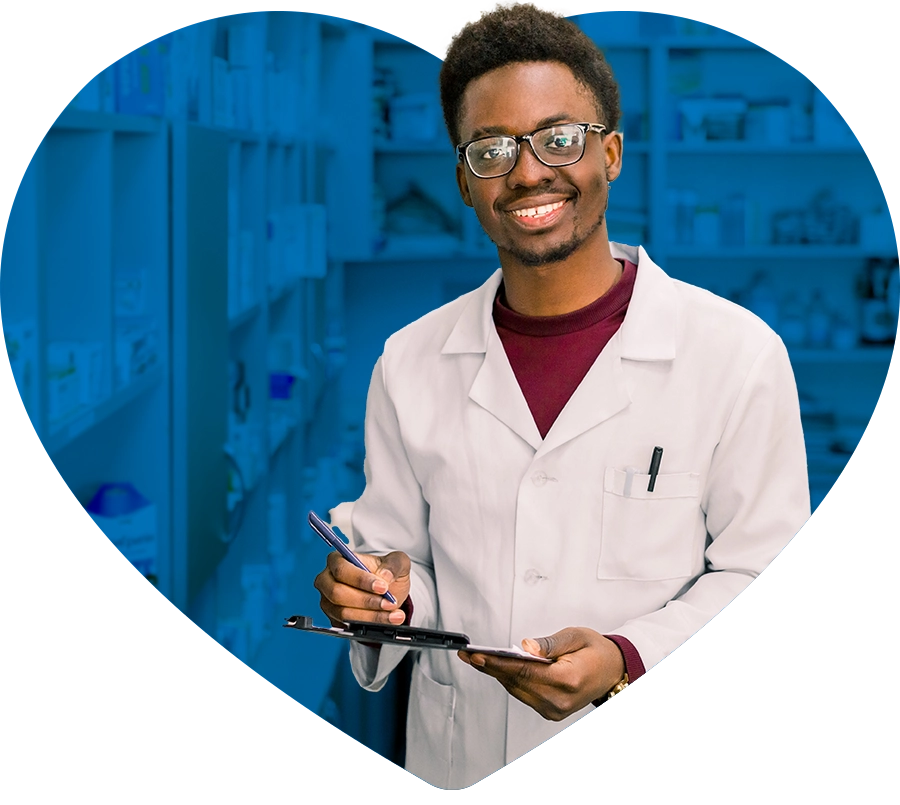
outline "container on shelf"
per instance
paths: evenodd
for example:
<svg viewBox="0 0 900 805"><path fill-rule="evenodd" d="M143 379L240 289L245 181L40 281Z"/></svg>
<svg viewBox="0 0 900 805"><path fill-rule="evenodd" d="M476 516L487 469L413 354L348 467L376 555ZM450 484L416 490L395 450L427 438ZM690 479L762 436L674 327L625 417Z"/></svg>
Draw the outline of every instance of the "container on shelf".
<svg viewBox="0 0 900 805"><path fill-rule="evenodd" d="M416 92L394 96L389 101L389 127L390 139L399 143L405 142L414 143L428 143L437 141L441 131L441 116L439 103L435 94L428 92Z"/></svg>
<svg viewBox="0 0 900 805"><path fill-rule="evenodd" d="M736 248L743 247L748 240L747 233L748 225L747 202L743 193L733 193L727 197L721 206L720 219L719 241L722 246L728 248Z"/></svg>
<svg viewBox="0 0 900 805"><path fill-rule="evenodd" d="M897 260L890 260L871 258L867 262L863 272L859 275L858 287L860 311L860 338L864 344L890 344L894 342L897 329L897 316L889 297L889 290L892 274L897 272Z"/></svg>
<svg viewBox="0 0 900 805"><path fill-rule="evenodd" d="M115 102L116 112L123 114L161 116L165 113L165 71L164 56L167 46L165 37L139 48L121 59L115 65Z"/></svg>
<svg viewBox="0 0 900 805"><path fill-rule="evenodd" d="M114 367L114 386L116 390L122 389L139 377L147 373L160 363L159 350L160 337L157 321L152 318L122 318L115 321Z"/></svg>
<svg viewBox="0 0 900 805"><path fill-rule="evenodd" d="M4 322L3 334L14 380L26 410L33 423L37 423L36 400L36 387L38 367L37 322L32 318L25 318L17 322Z"/></svg>
<svg viewBox="0 0 900 805"><path fill-rule="evenodd" d="M114 313L116 317L144 316L146 312L147 278L146 270L126 271L117 271L114 276Z"/></svg>
<svg viewBox="0 0 900 805"><path fill-rule="evenodd" d="M99 341L58 341L47 344L48 418L51 423L63 420L78 409L89 409L100 403L108 396L106 382L106 351L104 343Z"/></svg>
<svg viewBox="0 0 900 805"><path fill-rule="evenodd" d="M158 549L158 526L157 507L145 497L130 483L106 483L99 488L85 508L93 520L121 553L146 577L155 577L157 573Z"/></svg>
<svg viewBox="0 0 900 805"><path fill-rule="evenodd" d="M720 243L720 214L718 206L710 205L708 206L698 206L695 211L693 226L693 236L695 245L702 248L717 248Z"/></svg>
<svg viewBox="0 0 900 805"><path fill-rule="evenodd" d="M682 99L678 104L681 121L681 139L686 143L704 143L708 141L738 141L744 139L744 126L748 105L745 99L738 97L707 97Z"/></svg>
<svg viewBox="0 0 900 805"><path fill-rule="evenodd" d="M817 349L828 348L832 343L832 332L834 328L833 318L825 303L822 293L820 289L814 289L811 299L806 312L806 323L807 339L809 347Z"/></svg>

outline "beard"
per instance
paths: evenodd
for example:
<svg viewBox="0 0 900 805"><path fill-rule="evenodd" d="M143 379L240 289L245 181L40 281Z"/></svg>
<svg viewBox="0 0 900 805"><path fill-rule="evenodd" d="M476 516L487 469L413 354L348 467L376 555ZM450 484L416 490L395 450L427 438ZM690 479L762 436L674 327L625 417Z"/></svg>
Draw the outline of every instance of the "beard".
<svg viewBox="0 0 900 805"><path fill-rule="evenodd" d="M565 242L541 250L520 248L516 245L502 247L492 240L495 246L501 248L525 266L534 268L561 262L576 252L603 224L605 220L605 215L601 214L588 231L581 233L576 232Z"/></svg>

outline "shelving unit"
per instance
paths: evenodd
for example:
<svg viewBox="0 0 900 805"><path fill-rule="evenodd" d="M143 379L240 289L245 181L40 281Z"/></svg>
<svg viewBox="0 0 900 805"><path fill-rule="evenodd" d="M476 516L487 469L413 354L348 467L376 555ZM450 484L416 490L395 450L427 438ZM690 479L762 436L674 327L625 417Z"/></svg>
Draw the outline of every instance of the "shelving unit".
<svg viewBox="0 0 900 805"><path fill-rule="evenodd" d="M311 581L325 554L305 534L305 512L313 506L324 513L343 498L343 464L334 451L339 423L329 418L327 402L342 355L341 267L330 264L325 248L326 223L319 106L323 35L352 29L311 15L272 11L223 18L184 28L133 53L95 79L99 94L81 93L60 116L40 147L20 187L4 246L2 282L4 329L27 411L63 478L83 505L107 482L128 482L155 506L157 558L152 575L160 590L211 635L308 707L316 709L328 685L340 645L316 646L320 664L301 663L295 654L304 641L290 640L295 673L288 679L279 659L285 641L276 626L285 615L313 610ZM138 67L148 96L142 114L116 112L118 71ZM78 348L78 374L57 366L71 348ZM145 326L148 344L135 341L132 329ZM238 365L246 382L235 389ZM128 348L140 354L128 365Z"/></svg>
<svg viewBox="0 0 900 805"><path fill-rule="evenodd" d="M803 344L795 320L789 328L787 305L802 306L805 298L818 294L833 316L839 314L851 325L856 318L856 278L869 258L897 259L894 238L864 241L859 234L843 243L785 243L775 241L775 213L805 207L819 190L832 192L835 204L845 205L860 219L876 207L887 209L877 180L859 144L831 106L804 77L775 57L747 41L697 23L662 15L585 14L575 19L606 52L622 85L622 98L627 104L631 87L646 84L647 107L634 111L643 126L649 154L642 207L648 226L642 238L652 243L651 254L670 274L754 307L750 289L761 271L777 297L773 325L785 338L797 378L806 425L813 505L817 505L842 470L877 401L892 353L892 347L812 348ZM711 139L709 118L704 118L705 137L693 124L690 104L705 104L709 98L736 98L747 105L741 117L717 119L719 140ZM672 187L692 192L694 237L684 240L684 220L672 203ZM724 202L738 194L741 232L733 245L726 245ZM610 237L616 238L615 206L619 198L614 191L610 213ZM632 169L628 154L644 155L626 140L625 174ZM711 230L701 238L697 223L702 209ZM628 106L622 120L629 126ZM690 37L678 29L691 28Z"/></svg>

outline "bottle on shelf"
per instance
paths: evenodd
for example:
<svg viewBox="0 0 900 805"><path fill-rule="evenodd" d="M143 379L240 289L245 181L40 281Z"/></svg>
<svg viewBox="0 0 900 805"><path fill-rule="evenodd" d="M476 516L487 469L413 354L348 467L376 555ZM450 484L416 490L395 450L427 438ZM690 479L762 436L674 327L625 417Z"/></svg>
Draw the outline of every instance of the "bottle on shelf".
<svg viewBox="0 0 900 805"><path fill-rule="evenodd" d="M892 272L896 272L896 260L889 260L878 258L870 258L859 276L857 289L859 298L860 314L860 336L862 343L873 345L885 345L894 343L897 324L896 317L889 300L889 288Z"/></svg>

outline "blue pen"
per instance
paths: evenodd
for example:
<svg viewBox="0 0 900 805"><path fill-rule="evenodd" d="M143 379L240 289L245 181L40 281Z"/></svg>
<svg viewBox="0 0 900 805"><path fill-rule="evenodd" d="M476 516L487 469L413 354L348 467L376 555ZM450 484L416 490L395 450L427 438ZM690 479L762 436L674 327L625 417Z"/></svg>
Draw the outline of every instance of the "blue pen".
<svg viewBox="0 0 900 805"><path fill-rule="evenodd" d="M324 541L332 548L340 553L342 557L358 568L368 573L371 572L334 531L315 512L310 511L308 517L309 524ZM395 597L388 591L382 596L392 604L397 604Z"/></svg>

